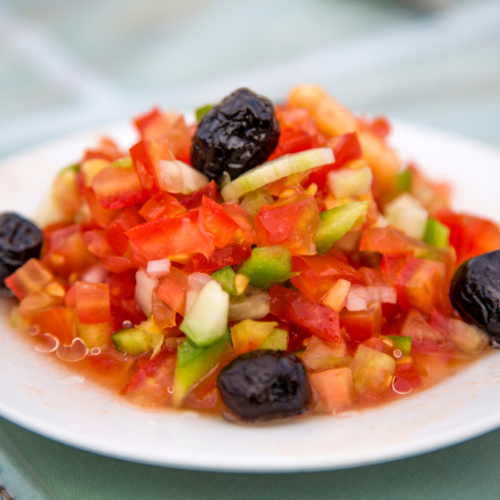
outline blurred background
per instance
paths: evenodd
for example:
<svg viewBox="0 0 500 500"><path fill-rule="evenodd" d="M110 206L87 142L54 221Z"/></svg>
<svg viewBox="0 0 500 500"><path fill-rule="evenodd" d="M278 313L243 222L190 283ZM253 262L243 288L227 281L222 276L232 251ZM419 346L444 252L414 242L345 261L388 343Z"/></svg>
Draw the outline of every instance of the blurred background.
<svg viewBox="0 0 500 500"><path fill-rule="evenodd" d="M45 140L107 122L125 119L156 104L166 108L189 109L219 99L238 86L247 86L274 99L282 99L293 84L305 82L320 83L345 104L359 112L380 113L449 130L500 147L500 0L110 0L0 0L0 158Z"/></svg>

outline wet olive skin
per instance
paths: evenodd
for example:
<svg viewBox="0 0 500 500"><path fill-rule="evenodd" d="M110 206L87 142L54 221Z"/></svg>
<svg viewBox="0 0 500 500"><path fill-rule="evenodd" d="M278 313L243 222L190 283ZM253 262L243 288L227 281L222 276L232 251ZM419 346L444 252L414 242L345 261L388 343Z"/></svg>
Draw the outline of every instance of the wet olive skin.
<svg viewBox="0 0 500 500"><path fill-rule="evenodd" d="M30 259L39 257L43 241L43 234L35 224L14 213L5 213L0 215L0 296L9 297L13 296L11 292L5 285L4 280L6 278Z"/></svg>
<svg viewBox="0 0 500 500"><path fill-rule="evenodd" d="M265 162L277 145L280 133L279 125L272 102L267 98L260 96L245 88L240 88L228 96L218 105L213 107L200 121L193 137L191 153L191 165L211 179L217 180L226 171L233 180L245 172Z"/></svg>
<svg viewBox="0 0 500 500"><path fill-rule="evenodd" d="M262 350L256 350L240 356L223 369L219 375L217 382L217 386L224 402L236 418L243 421L262 421L289 417L303 413L312 407L313 395L307 375L307 370L298 357L288 351Z"/></svg>
<svg viewBox="0 0 500 500"><path fill-rule="evenodd" d="M466 321L475 325L487 333L491 339L500 342L500 250L498 250L472 258L462 264L456 272L452 280L449 294L452 304Z"/></svg>

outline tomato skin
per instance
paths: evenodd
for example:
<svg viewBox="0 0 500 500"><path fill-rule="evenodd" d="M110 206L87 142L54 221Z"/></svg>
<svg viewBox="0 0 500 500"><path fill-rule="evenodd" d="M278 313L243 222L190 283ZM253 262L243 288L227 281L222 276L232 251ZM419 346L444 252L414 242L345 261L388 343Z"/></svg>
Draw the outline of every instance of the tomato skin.
<svg viewBox="0 0 500 500"><path fill-rule="evenodd" d="M447 296L447 287L445 266L443 263L412 258L406 264L396 276L393 283L398 295L398 302L402 307L408 311L414 307L425 314L430 315L435 307L442 311L450 311L451 305Z"/></svg>
<svg viewBox="0 0 500 500"><path fill-rule="evenodd" d="M389 283L392 283L394 279L407 263L413 256L413 252L404 252L402 253L389 253L384 255L381 262L380 269L383 274L386 278Z"/></svg>
<svg viewBox="0 0 500 500"><path fill-rule="evenodd" d="M185 307L185 297L188 286L188 281L189 273L185 271L172 266L168 275L160 279L157 290L157 294L160 299L168 305L176 312L183 316Z"/></svg>
<svg viewBox="0 0 500 500"><path fill-rule="evenodd" d="M359 282L360 278L358 272L351 266L345 262L331 255L319 255L305 256L299 255L297 256L292 256L292 271L301 273L291 279L292 283L311 300L317 301L322 299L328 292L338 279L344 279L351 282Z"/></svg>
<svg viewBox="0 0 500 500"><path fill-rule="evenodd" d="M209 259L200 254L195 254L192 258L192 265L195 272L210 274L227 266L234 266L240 264L251 257L251 249L250 245L240 245L232 244L220 249L215 249L213 253Z"/></svg>
<svg viewBox="0 0 500 500"><path fill-rule="evenodd" d="M159 404L170 403L172 399L172 394L168 391L173 385L175 372L176 358L176 351L165 348L163 348L158 355L148 361L136 371L121 393L133 402L144 406L149 405L153 406Z"/></svg>
<svg viewBox="0 0 500 500"><path fill-rule="evenodd" d="M271 298L270 305L270 312L276 316L295 325L304 330L328 342L341 342L341 335L339 325L339 318L338 314L326 306L311 300L299 292L277 285L270 288L269 293Z"/></svg>
<svg viewBox="0 0 500 500"><path fill-rule="evenodd" d="M316 253L314 241L321 222L317 205L313 197L306 194L302 194L291 199L279 201L272 205L262 206L255 219L256 244L260 247L266 247L279 244L285 246L293 254L312 255Z"/></svg>
<svg viewBox="0 0 500 500"><path fill-rule="evenodd" d="M499 249L500 249L500 231L497 226L488 220L457 213L448 208L443 208L436 213L436 218L450 229L450 244L455 248L457 256L457 266L469 259L473 257Z"/></svg>
<svg viewBox="0 0 500 500"><path fill-rule="evenodd" d="M142 139L149 140L157 139L167 132L170 125L168 118L157 108L155 106L151 111L136 118L133 121Z"/></svg>
<svg viewBox="0 0 500 500"><path fill-rule="evenodd" d="M234 238L237 243L244 244L255 244L255 233L252 219L248 213L238 205L234 204L223 204L222 207L227 214L239 225L239 229L236 233Z"/></svg>
<svg viewBox="0 0 500 500"><path fill-rule="evenodd" d="M97 284L81 282L75 283L76 304L78 319L82 324L97 324L106 323L111 320L110 297L109 288L107 284Z"/></svg>
<svg viewBox="0 0 500 500"><path fill-rule="evenodd" d="M138 308L134 300L135 286L135 270L131 270L120 274L111 274L106 280L110 293L110 297L111 313L119 328L121 328L124 321L130 321L135 325L147 320L145 316Z"/></svg>
<svg viewBox="0 0 500 500"><path fill-rule="evenodd" d="M143 206L138 213L148 221L157 220L168 216L175 215L186 212L186 208L173 196L167 193L161 193L149 199Z"/></svg>
<svg viewBox="0 0 500 500"><path fill-rule="evenodd" d="M168 141L163 138L157 138L153 140L141 140L130 148L130 153L134 167L144 189L151 192L159 192L156 177L157 164L159 160L175 160L174 156L170 151Z"/></svg>
<svg viewBox="0 0 500 500"><path fill-rule="evenodd" d="M217 248L221 248L232 242L235 235L240 227L225 211L221 205L204 195L202 201L201 216L204 230L213 237L214 244Z"/></svg>
<svg viewBox="0 0 500 500"><path fill-rule="evenodd" d="M214 180L213 180L196 191L180 198L179 202L185 209L190 210L198 207L202 205L202 201L203 197L211 198L209 199L216 201L219 199L219 192L218 187Z"/></svg>
<svg viewBox="0 0 500 500"><path fill-rule="evenodd" d="M96 196L94 191L92 187L85 187L83 190L83 195L87 203L93 218L99 227L103 228L103 229L110 225L113 220L118 216L119 212L118 210L113 210L105 209L100 203Z"/></svg>
<svg viewBox="0 0 500 500"><path fill-rule="evenodd" d="M146 195L139 178L137 174L133 168L121 168L109 166L105 168L96 175L92 182L92 187L98 200L102 206L107 209L117 209L127 207L143 201Z"/></svg>
<svg viewBox="0 0 500 500"><path fill-rule="evenodd" d="M382 317L382 309L380 305L371 308L365 311L360 311L352 312L345 310L341 311L339 321L340 327L345 329L349 338L353 344L363 343L370 338L379 335L381 331L383 318Z"/></svg>
<svg viewBox="0 0 500 500"><path fill-rule="evenodd" d="M214 245L211 237L200 230L201 223L199 210L193 210L180 215L168 217L140 225L126 232L126 235L145 257L149 260L155 260L183 255L192 255L196 253L202 253L208 260L213 252Z"/></svg>

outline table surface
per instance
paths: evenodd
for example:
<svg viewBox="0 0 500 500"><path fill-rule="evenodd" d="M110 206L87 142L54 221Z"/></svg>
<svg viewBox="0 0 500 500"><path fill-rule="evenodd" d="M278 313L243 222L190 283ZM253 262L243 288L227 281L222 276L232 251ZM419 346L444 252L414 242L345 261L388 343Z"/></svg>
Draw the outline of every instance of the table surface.
<svg viewBox="0 0 500 500"><path fill-rule="evenodd" d="M500 147L500 0L449 0L442 9L430 11L387 0L142 0L89 0L82 2L63 0L3 0L0 4L0 159L61 135L108 122L125 119L156 104L166 108L189 109L208 102L214 102L238 86L246 86L279 100L293 84L307 81L323 85L350 108L372 114L379 113L448 130ZM393 499L499 499L500 430L447 449L393 463L341 471L300 474L223 474L181 471L134 464L106 458L55 443L0 419L0 427L13 444L0 444L3 451L15 450L16 460L4 462L0 455L0 481L8 477L10 492L22 491L18 479L1 468L14 468L26 478L21 498L116 499L280 498Z"/></svg>

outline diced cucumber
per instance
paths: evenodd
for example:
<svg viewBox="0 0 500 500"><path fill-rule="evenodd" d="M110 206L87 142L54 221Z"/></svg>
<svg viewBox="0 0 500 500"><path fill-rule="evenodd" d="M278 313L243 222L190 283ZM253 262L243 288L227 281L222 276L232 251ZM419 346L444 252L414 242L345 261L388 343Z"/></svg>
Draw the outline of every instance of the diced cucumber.
<svg viewBox="0 0 500 500"><path fill-rule="evenodd" d="M259 349L287 350L288 344L288 333L284 330L275 328L267 338L260 344Z"/></svg>
<svg viewBox="0 0 500 500"><path fill-rule="evenodd" d="M428 219L424 237L424 241L429 244L442 248L447 248L449 244L450 229L433 217L432 217Z"/></svg>
<svg viewBox="0 0 500 500"><path fill-rule="evenodd" d="M217 281L212 280L203 287L194 303L185 316L180 328L193 343L199 346L207 346L212 344L222 337L226 332L227 328L229 304L229 295L225 292Z"/></svg>
<svg viewBox="0 0 500 500"><path fill-rule="evenodd" d="M318 253L326 253L336 241L340 240L352 227L360 217L366 214L368 207L368 201L361 202L351 202L320 213L322 224L315 239L316 248Z"/></svg>
<svg viewBox="0 0 500 500"><path fill-rule="evenodd" d="M396 366L395 361L392 357L363 345L360 345L353 359L351 368L353 376L354 387L359 396L379 396L385 392L390 386L394 375Z"/></svg>
<svg viewBox="0 0 500 500"><path fill-rule="evenodd" d="M274 322L261 322L247 319L231 327L231 337L233 346L238 354L242 354L258 348L267 338L278 324Z"/></svg>
<svg viewBox="0 0 500 500"><path fill-rule="evenodd" d="M132 328L130 329L123 329L112 335L111 338L116 349L129 355L136 356L153 351L164 342L164 335L157 333L150 333L145 330L138 328Z"/></svg>
<svg viewBox="0 0 500 500"><path fill-rule="evenodd" d="M411 337L399 336L387 336L387 338L392 340L394 342L396 349L400 350L403 356L409 356L410 354L411 349L412 339Z"/></svg>
<svg viewBox="0 0 500 500"><path fill-rule="evenodd" d="M318 148L283 156L274 160L265 163L243 174L231 182L222 189L221 194L225 201L237 199L249 192L253 191L279 179L295 173L301 172L325 165L330 164L334 162L334 156L331 148Z"/></svg>
<svg viewBox="0 0 500 500"><path fill-rule="evenodd" d="M347 198L353 196L358 196L364 194L370 190L373 179L373 175L372 171L368 165L358 168L343 168L339 170L335 170L328 173L327 182L330 192L337 198Z"/></svg>
<svg viewBox="0 0 500 500"><path fill-rule="evenodd" d="M419 239L423 239L425 232L429 215L428 212L417 198L407 193L403 193L386 205L385 210L385 216L390 223L400 228L409 236Z"/></svg>
<svg viewBox="0 0 500 500"><path fill-rule="evenodd" d="M178 348L174 385L173 401L175 406L179 406L188 392L192 385L198 381L208 373L217 363L227 342L227 336L224 337L212 345L207 347L200 347L195 345L187 338Z"/></svg>
<svg viewBox="0 0 500 500"><path fill-rule="evenodd" d="M268 289L274 284L290 279L294 275L291 271L291 254L285 246L276 245L269 247L253 248L251 257L245 261L238 272L250 278L250 285L262 289Z"/></svg>
<svg viewBox="0 0 500 500"><path fill-rule="evenodd" d="M224 291L225 291L231 295L237 295L235 292L235 278L236 274L230 265L219 270L212 274L212 277L220 283Z"/></svg>

